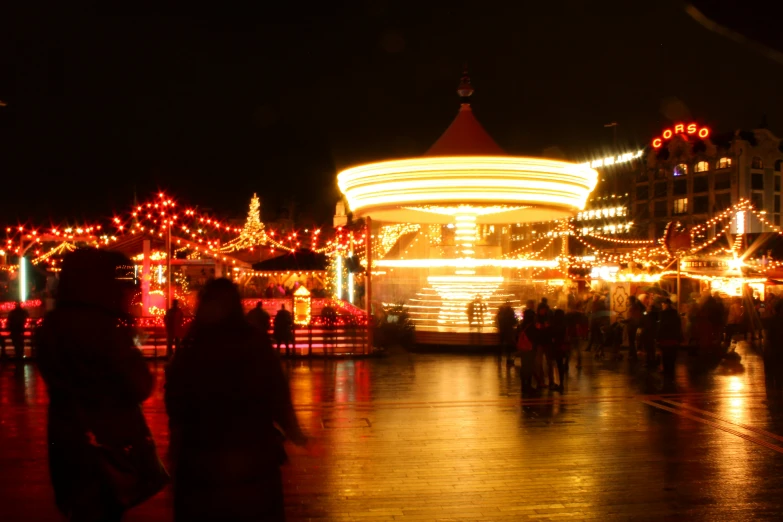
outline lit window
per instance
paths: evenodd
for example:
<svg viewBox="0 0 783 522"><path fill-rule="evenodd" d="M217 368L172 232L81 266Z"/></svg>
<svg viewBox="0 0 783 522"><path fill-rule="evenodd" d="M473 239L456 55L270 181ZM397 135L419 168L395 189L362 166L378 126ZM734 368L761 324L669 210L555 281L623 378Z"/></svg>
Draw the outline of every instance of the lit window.
<svg viewBox="0 0 783 522"><path fill-rule="evenodd" d="M687 173L687 165L685 164L679 164L674 167L673 175L676 176L674 177L686 175Z"/></svg>
<svg viewBox="0 0 783 522"><path fill-rule="evenodd" d="M761 158L757 156L753 156L752 161L751 168L756 169L763 169L763 162Z"/></svg>
<svg viewBox="0 0 783 522"><path fill-rule="evenodd" d="M704 161L699 161L695 166L694 171L697 172L705 172L709 170L709 166L708 162Z"/></svg>
<svg viewBox="0 0 783 522"><path fill-rule="evenodd" d="M673 214L677 215L686 214L688 207L688 198L680 198L674 200L673 210Z"/></svg>
<svg viewBox="0 0 783 522"><path fill-rule="evenodd" d="M723 157L718 160L716 167L718 169L722 169L731 167L732 163L732 159L728 157Z"/></svg>

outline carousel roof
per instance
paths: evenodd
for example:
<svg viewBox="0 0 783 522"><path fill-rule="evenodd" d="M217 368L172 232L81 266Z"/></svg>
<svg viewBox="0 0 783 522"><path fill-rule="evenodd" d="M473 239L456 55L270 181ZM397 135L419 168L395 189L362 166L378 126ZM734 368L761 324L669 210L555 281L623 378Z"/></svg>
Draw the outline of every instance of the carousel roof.
<svg viewBox="0 0 783 522"><path fill-rule="evenodd" d="M460 109L455 119L441 136L423 156L505 156L506 152L496 143L474 116L468 99L474 92L469 75L466 68L457 91L462 100Z"/></svg>
<svg viewBox="0 0 783 522"><path fill-rule="evenodd" d="M424 156L503 156L507 153L496 143L474 116L470 103L463 103L456 117L451 124L441 136L430 148Z"/></svg>
<svg viewBox="0 0 783 522"><path fill-rule="evenodd" d="M585 200L597 182L597 172L586 166L556 160L509 156L488 134L474 116L468 99L474 92L466 71L457 91L463 102L457 116L443 134L422 157L378 162L349 168L338 173L338 184L355 217L370 216L380 221L404 223L452 223L457 213L473 216L478 224L496 224L552 220L570 217L584 206Z"/></svg>

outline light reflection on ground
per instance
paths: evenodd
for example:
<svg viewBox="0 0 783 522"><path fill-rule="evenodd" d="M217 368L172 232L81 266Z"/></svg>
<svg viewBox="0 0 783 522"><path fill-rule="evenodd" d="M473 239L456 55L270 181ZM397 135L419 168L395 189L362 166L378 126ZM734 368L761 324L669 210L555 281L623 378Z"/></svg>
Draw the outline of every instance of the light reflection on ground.
<svg viewBox="0 0 783 522"><path fill-rule="evenodd" d="M659 374L628 362L596 361L586 356L581 372L572 365L565 393L549 392L520 402L517 369L496 356L397 353L383 359L293 361L285 362L299 418L315 441L309 453L290 448L291 462L285 469L290 520L360 520L502 520L576 518L727 520L775 519L781 514L780 479L783 466L783 412L780 401L766 395L760 358L744 346L742 365L702 367L682 353L675 383L666 383ZM11 363L0 366L0 516L4 520L55 520L45 465L45 389L33 364L19 369ZM162 403L162 381L144 408L164 456L168 445L167 421ZM129 520L170 520L170 498L167 491L131 513ZM161 380L164 366L152 365Z"/></svg>

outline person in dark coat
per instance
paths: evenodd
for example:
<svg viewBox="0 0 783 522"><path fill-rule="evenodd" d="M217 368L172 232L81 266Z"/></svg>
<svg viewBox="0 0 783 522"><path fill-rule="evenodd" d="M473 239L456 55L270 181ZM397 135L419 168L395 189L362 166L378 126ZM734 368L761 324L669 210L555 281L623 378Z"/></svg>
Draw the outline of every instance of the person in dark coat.
<svg viewBox="0 0 783 522"><path fill-rule="evenodd" d="M286 309L283 303L274 318L274 325L273 330L278 352L280 351L281 345L285 346L286 355L289 355L290 351L290 347L293 342L293 319L291 313Z"/></svg>
<svg viewBox="0 0 783 522"><path fill-rule="evenodd" d="M20 361L24 359L24 335L27 324L29 313L22 307L21 302L17 301L13 310L8 314L7 321L7 326L12 344L14 348L15 358Z"/></svg>
<svg viewBox="0 0 783 522"><path fill-rule="evenodd" d="M47 314L39 333L38 363L49 394L48 423L48 443L49 467L57 507L71 521L119 521L124 511L109 490L109 484L89 440L114 447L126 447L139 437L149 437L149 431L139 405L152 393L154 380L141 353L134 344L134 336L128 311L134 288L114 278L116 267L133 264L122 255L101 250L76 250L63 260L55 310Z"/></svg>
<svg viewBox="0 0 783 522"><path fill-rule="evenodd" d="M542 310L544 310L547 317L547 321L551 319L552 313L546 297L542 297L540 302L537 308L537 314L540 320L542 314Z"/></svg>
<svg viewBox="0 0 783 522"><path fill-rule="evenodd" d="M532 337L534 348L536 353L535 357L534 374L537 385L537 390L542 391L545 386L545 380L543 367L545 356L549 364L551 353L552 342L550 316L548 307L539 307L537 311L535 326ZM556 389L553 378L554 373L553 366L549 366L548 370L550 381L549 379L550 390Z"/></svg>
<svg viewBox="0 0 783 522"><path fill-rule="evenodd" d="M175 350L180 348L182 338L184 335L184 315L177 299L173 299L171 308L166 313L164 319L167 337L167 349L166 353L167 359L171 357Z"/></svg>
<svg viewBox="0 0 783 522"><path fill-rule="evenodd" d="M286 459L283 443L284 436L302 446L307 440L300 427L293 409L288 384L270 340L244 320L239 291L227 278L210 281L203 289L194 321L180 351L175 354L166 372L165 402L170 421L175 521L221 522L284 521L283 488L280 467ZM232 354L231 358L215 357L215 346L224 348L219 352Z"/></svg>
<svg viewBox="0 0 783 522"><path fill-rule="evenodd" d="M662 301L662 310L659 316L656 340L661 351L664 376L674 377L677 352L683 340L682 324L679 313L672 306L671 300L667 298Z"/></svg>
<svg viewBox="0 0 783 522"><path fill-rule="evenodd" d="M521 359L520 372L522 391L522 395L532 394L536 392L532 386L532 379L534 371L535 359L535 353L533 345L533 339L535 332L536 313L531 309L525 309L523 313L523 319L518 325L516 334L517 340L517 349Z"/></svg>
<svg viewBox="0 0 783 522"><path fill-rule="evenodd" d="M603 352L603 347L604 341L602 333L605 327L609 325L608 311L605 298L600 294L595 294L593 298L588 304L590 312L590 317L589 338L588 345L585 351L591 351L593 346L597 344L597 351L599 354Z"/></svg>
<svg viewBox="0 0 783 522"><path fill-rule="evenodd" d="M470 302L466 306L466 313L468 321L469 328L473 328L472 327L475 321L475 307L476 305L475 300Z"/></svg>
<svg viewBox="0 0 783 522"><path fill-rule="evenodd" d="M250 324L266 334L268 334L271 322L270 316L263 308L263 304L261 300L259 300L254 308L247 314L246 319Z"/></svg>
<svg viewBox="0 0 783 522"><path fill-rule="evenodd" d="M517 323L517 319L513 308L507 300L503 305L498 308L495 319L495 323L499 336L499 343L504 353L509 354L513 351L515 342L515 330Z"/></svg>

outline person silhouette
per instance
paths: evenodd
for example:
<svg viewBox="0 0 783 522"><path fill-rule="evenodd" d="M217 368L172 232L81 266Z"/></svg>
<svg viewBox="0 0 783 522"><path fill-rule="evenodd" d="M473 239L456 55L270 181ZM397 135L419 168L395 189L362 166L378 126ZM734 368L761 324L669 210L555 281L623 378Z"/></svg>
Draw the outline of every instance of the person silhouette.
<svg viewBox="0 0 783 522"><path fill-rule="evenodd" d="M153 390L154 379L141 352L135 346L129 305L135 292L134 286L114 277L118 267L133 264L120 253L84 248L68 254L63 261L55 308L45 316L38 338L38 365L49 394L48 429L48 447L49 467L57 508L71 521L119 521L126 509L159 491L168 479L161 467L137 469L139 473L149 471L150 488L132 503L119 491L123 489L108 470L106 453L113 455L151 446L149 455L156 459L150 433L140 406Z"/></svg>
<svg viewBox="0 0 783 522"><path fill-rule="evenodd" d="M167 344L166 357L170 358L173 354L175 350L180 348L181 340L183 336L184 322L184 315L182 310L179 306L179 300L173 299L171 308L166 313L164 319L167 337Z"/></svg>
<svg viewBox="0 0 783 522"><path fill-rule="evenodd" d="M281 345L285 345L285 351L286 355L290 355L290 347L293 343L293 318L290 312L285 308L285 304L282 304L280 309L276 314L274 318L274 325L273 330L278 352L280 351Z"/></svg>
<svg viewBox="0 0 783 522"><path fill-rule="evenodd" d="M293 410L289 387L270 339L245 320L238 288L226 278L209 281L202 291L194 320L181 349L174 356L166 371L165 402L170 421L175 521L237 521L284 520L283 489L280 467L287 459L282 443L285 436L299 446L307 442ZM231 357L214 357L216 346L220 353L230 353Z"/></svg>
<svg viewBox="0 0 783 522"><path fill-rule="evenodd" d="M14 351L15 359L21 362L24 358L24 334L27 327L27 321L29 317L29 313L23 308L21 302L17 301L13 310L8 314L7 321L7 326Z"/></svg>
<svg viewBox="0 0 783 522"><path fill-rule="evenodd" d="M263 304L261 300L259 300L254 307L246 316L247 321L253 326L257 328L265 334L267 335L270 327L270 316L263 308Z"/></svg>

